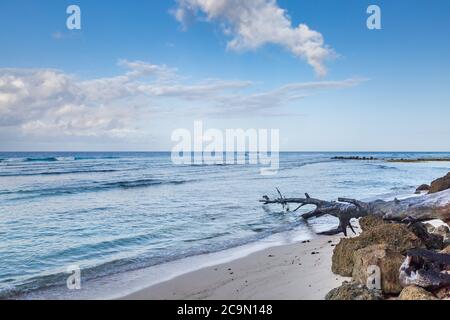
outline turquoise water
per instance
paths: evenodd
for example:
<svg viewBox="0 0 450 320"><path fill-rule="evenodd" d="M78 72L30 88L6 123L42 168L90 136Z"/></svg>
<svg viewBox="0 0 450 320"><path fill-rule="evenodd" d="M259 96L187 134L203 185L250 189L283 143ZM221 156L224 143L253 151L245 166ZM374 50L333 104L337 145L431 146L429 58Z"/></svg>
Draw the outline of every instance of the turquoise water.
<svg viewBox="0 0 450 320"><path fill-rule="evenodd" d="M340 196L364 199L383 198L412 194L416 186L444 175L450 170L450 162L404 163L389 163L381 161L362 161L332 160L331 157L356 155L389 158L450 157L449 153L281 153L279 173L273 176L259 175L259 166L243 165L176 166L171 163L169 153L0 153L0 297L12 297L25 292L38 292L46 288L65 285L67 265L79 265L83 271L83 281L138 269L205 253L214 252L256 241L272 235L303 227L304 222L298 218L301 212L285 214L277 206L265 207L258 202L262 195L276 196L275 187L279 187L286 196L301 196L305 191L315 197L332 200ZM319 230L335 227L336 221L331 217L322 217L311 222L312 227Z"/></svg>

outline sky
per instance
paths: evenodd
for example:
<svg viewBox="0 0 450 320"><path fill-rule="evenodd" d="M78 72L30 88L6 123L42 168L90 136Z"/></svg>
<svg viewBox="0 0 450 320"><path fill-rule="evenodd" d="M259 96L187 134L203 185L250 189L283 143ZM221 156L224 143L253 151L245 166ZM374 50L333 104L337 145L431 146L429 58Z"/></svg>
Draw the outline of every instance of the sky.
<svg viewBox="0 0 450 320"><path fill-rule="evenodd" d="M343 0L339 1L319 0L211 0L129 1L1 0L0 5L0 151L170 151L174 144L170 135L178 128L193 130L194 121L202 120L205 129L280 129L280 150L287 151L450 151L450 145L450 31L450 2L446 0L405 0L387 1ZM381 10L381 30L369 30L366 25L368 5L377 4ZM66 25L68 5L78 5L81 10L81 30L69 30Z"/></svg>

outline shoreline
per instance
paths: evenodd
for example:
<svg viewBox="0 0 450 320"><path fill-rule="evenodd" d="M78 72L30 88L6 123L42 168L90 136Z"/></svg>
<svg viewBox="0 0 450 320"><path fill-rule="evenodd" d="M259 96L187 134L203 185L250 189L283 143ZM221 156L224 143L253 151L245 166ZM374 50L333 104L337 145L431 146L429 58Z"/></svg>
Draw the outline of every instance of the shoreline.
<svg viewBox="0 0 450 320"><path fill-rule="evenodd" d="M350 278L338 276L331 272L331 258L334 247L343 236L317 236L310 240L267 248L227 262L201 268L175 277L169 280L154 284L118 298L122 300L143 300L204 299L208 300L225 299L245 300L268 299L279 299L322 300L328 292Z"/></svg>
<svg viewBox="0 0 450 320"><path fill-rule="evenodd" d="M310 229L302 225L288 231L277 233L257 241L215 252L192 256L148 267L131 270L89 280L83 283L81 290L68 291L64 288L46 289L14 297L11 299L86 299L90 300L129 299L145 300L198 299L238 299L293 299L318 300L323 299L330 290L340 286L342 282L352 278L342 277L331 272L331 262L334 246L343 238L343 234L332 236L322 236L315 233L330 229L330 223L316 225ZM353 220L357 233L361 232L358 221ZM419 196L415 194L398 196L398 198ZM312 283L307 283L309 279L313 279ZM268 292L276 295L264 295ZM276 287L280 291L272 291ZM349 237L355 236L349 233Z"/></svg>
<svg viewBox="0 0 450 320"><path fill-rule="evenodd" d="M306 241L313 241L318 237L315 232L329 229L330 224L324 224L316 227L315 231L300 225L293 229L274 234L256 241L214 252L191 256L155 265L103 276L83 282L80 290L67 290L65 286L56 286L11 297L11 299L26 300L57 299L77 299L100 300L119 299L161 284L201 270L247 258L255 254L274 248L301 244Z"/></svg>

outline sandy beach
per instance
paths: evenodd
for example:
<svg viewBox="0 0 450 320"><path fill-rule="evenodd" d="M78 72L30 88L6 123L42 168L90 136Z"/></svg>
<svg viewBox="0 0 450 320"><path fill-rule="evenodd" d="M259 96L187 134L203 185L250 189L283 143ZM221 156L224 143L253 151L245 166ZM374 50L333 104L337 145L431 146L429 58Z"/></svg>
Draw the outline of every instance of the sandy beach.
<svg viewBox="0 0 450 320"><path fill-rule="evenodd" d="M334 247L343 235L336 236L318 236L308 242L303 242L269 248L230 262L197 270L149 287L124 297L121 299L146 299L150 300L161 299L247 299L251 300L260 299L308 299L321 300L332 289L339 286L346 278L331 273L331 258Z"/></svg>

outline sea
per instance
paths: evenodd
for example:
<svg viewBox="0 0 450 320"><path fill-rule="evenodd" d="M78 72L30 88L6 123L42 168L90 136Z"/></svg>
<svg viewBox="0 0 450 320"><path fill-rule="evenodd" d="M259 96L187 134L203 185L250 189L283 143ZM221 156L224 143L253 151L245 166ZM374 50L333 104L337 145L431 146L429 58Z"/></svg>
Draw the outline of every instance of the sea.
<svg viewBox="0 0 450 320"><path fill-rule="evenodd" d="M146 286L201 267L245 255L265 247L298 241L314 237L314 233L336 227L337 219L328 215L306 222L299 216L310 208L305 207L295 212L283 210L279 205L264 205L258 201L264 196L277 197L276 187L285 197L303 197L305 192L316 198L335 201L339 196L367 200L414 196L415 187L423 183L428 183L450 171L450 162L388 162L383 159L450 158L450 153L382 152L377 153L281 152L278 173L271 175L261 175L260 167L254 164L204 165L174 165L169 152L1 152L0 157L0 298L15 299L77 298L102 299L117 297ZM78 290L67 287L67 279L77 267L80 271L82 288ZM342 160L332 158L349 156L374 157L379 160Z"/></svg>

